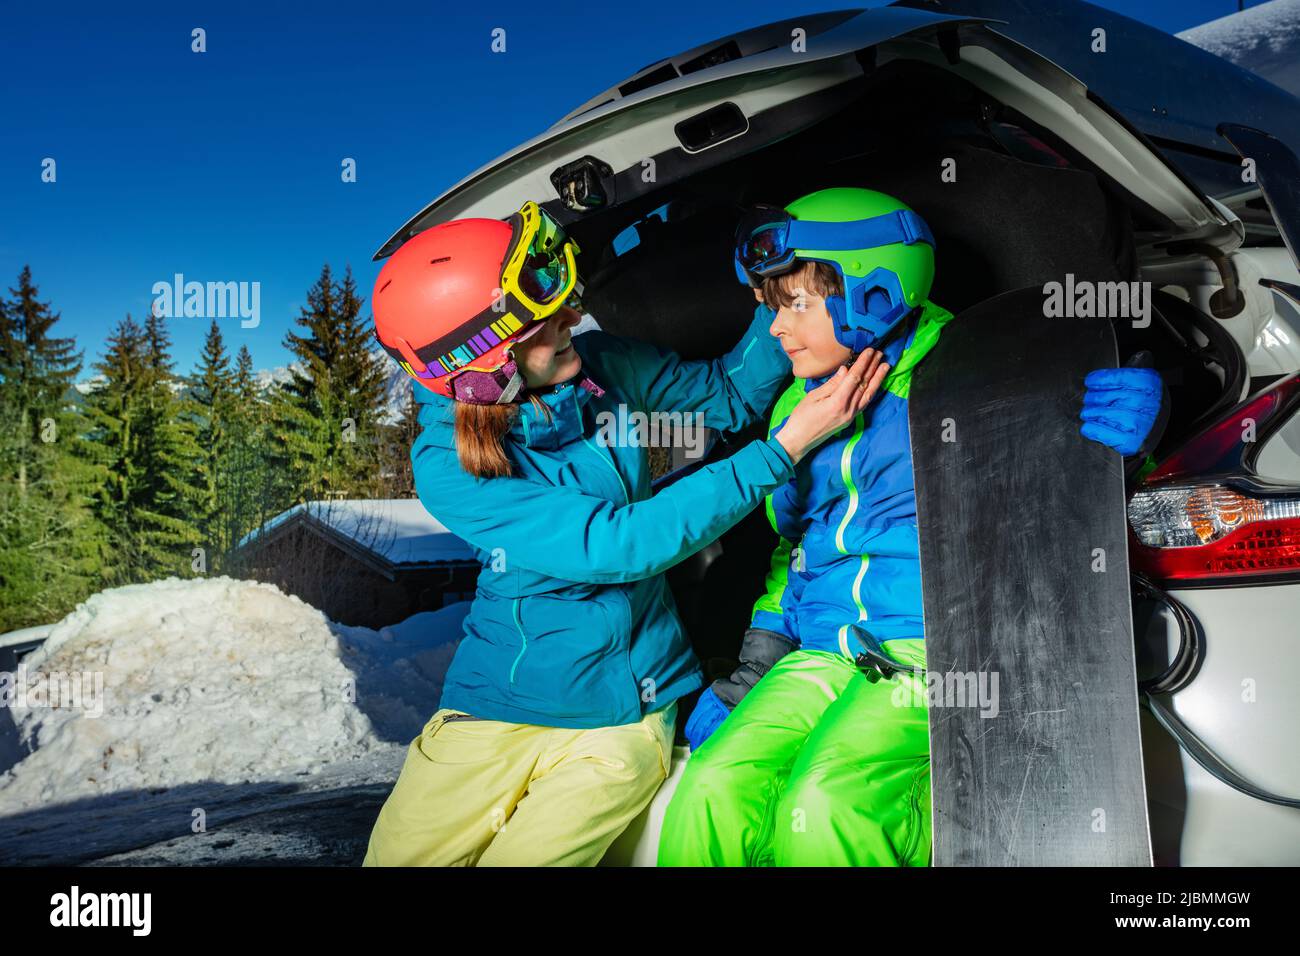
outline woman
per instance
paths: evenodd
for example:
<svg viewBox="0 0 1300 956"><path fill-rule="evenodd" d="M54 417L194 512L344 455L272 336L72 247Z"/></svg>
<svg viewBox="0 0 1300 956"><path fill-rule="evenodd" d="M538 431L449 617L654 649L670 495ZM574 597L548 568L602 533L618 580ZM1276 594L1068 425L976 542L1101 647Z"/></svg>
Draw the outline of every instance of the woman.
<svg viewBox="0 0 1300 956"><path fill-rule="evenodd" d="M880 379L862 380L867 357L804 398L777 437L753 443L652 495L647 450L624 433L611 435L610 422L626 424L633 411L695 413L707 427L736 431L763 416L790 367L768 331L772 312L762 307L738 346L719 360L688 362L663 349L595 331L570 339L580 314L568 304L575 285L574 245L536 205L530 202L507 222L471 218L435 226L406 242L380 270L373 301L378 339L416 380L422 430L411 451L417 491L430 514L475 548L483 568L438 710L410 746L404 768L371 833L366 865L594 865L669 774L677 699L703 683L661 572L717 538L790 477L795 462L867 405Z"/></svg>

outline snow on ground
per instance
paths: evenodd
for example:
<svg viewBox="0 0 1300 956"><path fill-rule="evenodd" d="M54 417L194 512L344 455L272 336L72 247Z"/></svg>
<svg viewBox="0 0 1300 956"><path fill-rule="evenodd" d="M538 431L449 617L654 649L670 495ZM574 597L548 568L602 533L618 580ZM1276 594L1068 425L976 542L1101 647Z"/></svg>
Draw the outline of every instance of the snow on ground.
<svg viewBox="0 0 1300 956"><path fill-rule="evenodd" d="M0 776L0 863L88 862L180 838L184 846L156 860L218 862L202 855L232 843L212 828L261 814L291 811L314 803L340 801L371 820L396 775L408 744L434 710L468 605L456 605L377 631L332 623L316 609L268 584L226 579L169 580L109 590L93 596L53 627L44 646L22 659L28 690L55 675L81 678L79 707L51 707L18 697L17 674L0 686L10 706L0 713L0 733L10 733L24 757ZM350 825L326 847L323 829L299 836L293 852L353 855L369 830ZM254 826L255 840L240 859L274 860L286 848ZM348 815L337 811L326 814L337 829ZM206 832L195 833L197 810L205 818Z"/></svg>
<svg viewBox="0 0 1300 956"><path fill-rule="evenodd" d="M1178 37L1259 75L1296 96L1300 96L1300 0L1271 0L1179 33Z"/></svg>

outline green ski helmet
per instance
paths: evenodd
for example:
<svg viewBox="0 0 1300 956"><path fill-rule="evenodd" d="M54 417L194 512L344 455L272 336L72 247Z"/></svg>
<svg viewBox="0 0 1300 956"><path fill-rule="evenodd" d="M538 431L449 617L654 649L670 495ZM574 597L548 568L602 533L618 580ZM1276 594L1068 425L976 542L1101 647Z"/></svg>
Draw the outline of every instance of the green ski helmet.
<svg viewBox="0 0 1300 956"><path fill-rule="evenodd" d="M793 202L783 210L773 206L756 206L743 216L737 228L735 267L740 280L757 289L765 277L783 274L797 267L800 260L819 260L834 265L843 280L844 296L828 296L825 303L834 321L836 340L856 353L880 343L929 296L934 274L934 238L925 222L915 212L894 197L864 188L836 187L817 191Z"/></svg>

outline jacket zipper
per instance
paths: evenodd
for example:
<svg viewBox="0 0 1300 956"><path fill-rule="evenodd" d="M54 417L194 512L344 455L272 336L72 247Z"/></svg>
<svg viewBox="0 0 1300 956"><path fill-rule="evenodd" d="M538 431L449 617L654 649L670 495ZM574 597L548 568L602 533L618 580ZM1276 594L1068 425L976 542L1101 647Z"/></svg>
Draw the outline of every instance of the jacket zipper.
<svg viewBox="0 0 1300 956"><path fill-rule="evenodd" d="M515 681L516 670L524 655L527 649L527 640L526 635L523 630L520 618L520 610L521 598L514 599L512 607L513 615L517 630L520 636L522 644L521 648L514 660L509 673L509 683L513 685Z"/></svg>
<svg viewBox="0 0 1300 956"><path fill-rule="evenodd" d="M641 697L641 688L632 667L631 660L632 626L632 616L630 599L621 587L617 587L616 592L622 599L627 611L627 646L625 652L625 662L628 675L632 685L635 707L638 712L643 712Z"/></svg>
<svg viewBox="0 0 1300 956"><path fill-rule="evenodd" d="M844 533L857 509L859 496L858 490L852 478L852 458L856 445L861 437L865 426L864 413L859 412L855 422L855 431L846 444L841 456L840 469L840 476L849 494L849 502L844 515L837 529L835 539L836 546L841 554L847 554L844 538Z"/></svg>
<svg viewBox="0 0 1300 956"><path fill-rule="evenodd" d="M837 529L835 539L837 549L843 554L848 554L844 541L844 534L857 510L859 495L852 473L852 459L854 450L863 432L865 423L864 414L860 412L856 420L854 433L847 443L841 457L840 475L849 495L849 502L845 513ZM860 557L860 565L851 587L851 595L859 613L858 622L863 622L869 618L861 599L861 582L867 570L870 556L863 553ZM847 635L849 624L841 625L839 633L839 643L841 652L852 660L857 656L849 649Z"/></svg>
<svg viewBox="0 0 1300 956"><path fill-rule="evenodd" d="M869 566L869 554L863 554L860 558L860 565L852 586L851 594L859 613L857 623L868 621L868 614L861 600L860 584ZM841 626L839 634L840 650L851 659L856 659L856 654L849 649L847 634L850 625L846 624Z"/></svg>
<svg viewBox="0 0 1300 956"><path fill-rule="evenodd" d="M584 434L582 440L604 464L612 470L619 483L624 495L625 504L631 504L630 493L625 481L612 460L612 453L608 458L598 450L598 446L593 444ZM576 389L572 395L580 423L582 419L581 406L577 404Z"/></svg>
<svg viewBox="0 0 1300 956"><path fill-rule="evenodd" d="M632 686L634 709L640 715L643 711L641 704L641 690L632 667L631 657L632 619L630 600L622 588L615 585L615 592L622 600L627 610L628 625L627 630L627 646L624 654L625 666ZM599 451L599 441L594 445L584 436L582 440L590 447L595 455L613 471L620 484L626 504L631 504L630 494L625 481L612 460L612 451L608 458Z"/></svg>

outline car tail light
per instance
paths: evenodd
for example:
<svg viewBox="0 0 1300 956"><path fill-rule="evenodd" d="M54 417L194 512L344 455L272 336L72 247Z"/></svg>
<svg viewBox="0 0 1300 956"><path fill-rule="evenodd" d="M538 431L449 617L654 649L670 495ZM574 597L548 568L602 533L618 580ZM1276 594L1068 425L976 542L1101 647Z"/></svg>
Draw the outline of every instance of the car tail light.
<svg viewBox="0 0 1300 956"><path fill-rule="evenodd" d="M1300 579L1300 488L1259 477L1252 465L1265 439L1300 409L1300 375L1296 375L1239 405L1166 459L1130 499L1128 507L1134 569L1156 581L1183 584L1263 583L1279 579Z"/></svg>

